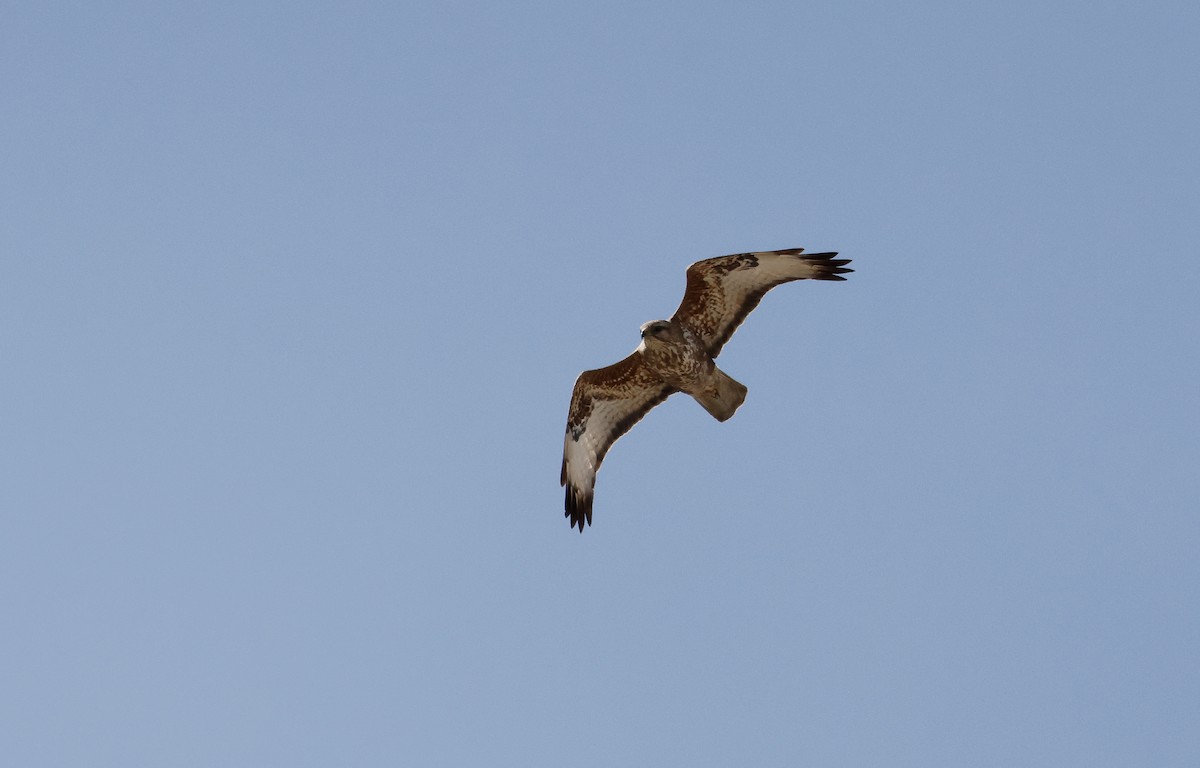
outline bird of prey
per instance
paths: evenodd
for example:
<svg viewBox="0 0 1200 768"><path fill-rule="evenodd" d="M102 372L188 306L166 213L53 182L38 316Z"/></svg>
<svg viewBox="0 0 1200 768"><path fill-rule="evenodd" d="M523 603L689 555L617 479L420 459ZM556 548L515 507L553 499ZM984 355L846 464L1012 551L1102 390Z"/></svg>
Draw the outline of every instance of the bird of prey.
<svg viewBox="0 0 1200 768"><path fill-rule="evenodd" d="M747 388L717 368L714 360L739 325L771 288L787 282L804 279L843 281L849 259L836 259L837 253L803 254L801 248L774 251L742 253L697 261L687 269L685 294L672 318L647 322L641 326L641 343L631 355L608 367L582 372L574 385L565 432L561 482L565 487L565 516L582 534L585 524L591 525L595 476L610 446L655 406L677 391L689 394L719 422L729 419L745 399Z"/></svg>

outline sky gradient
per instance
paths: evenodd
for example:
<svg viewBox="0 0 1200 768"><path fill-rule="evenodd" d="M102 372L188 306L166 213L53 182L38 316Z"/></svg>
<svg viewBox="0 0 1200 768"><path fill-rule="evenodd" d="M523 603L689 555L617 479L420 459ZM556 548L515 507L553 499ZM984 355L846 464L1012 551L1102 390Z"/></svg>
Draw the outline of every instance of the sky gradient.
<svg viewBox="0 0 1200 768"><path fill-rule="evenodd" d="M998 766L1200 765L1200 349L1199 12L1193 3L1025 2L996 3L9 3L3 12L0 130L0 611L0 762L16 766ZM854 259L848 282L787 284L771 292L721 353L721 368L750 388L744 407L721 425L686 397L672 397L612 448L598 479L592 528L568 530L558 478L568 397L578 372L616 362L638 345L638 326L675 310L689 262L728 253L800 246Z"/></svg>

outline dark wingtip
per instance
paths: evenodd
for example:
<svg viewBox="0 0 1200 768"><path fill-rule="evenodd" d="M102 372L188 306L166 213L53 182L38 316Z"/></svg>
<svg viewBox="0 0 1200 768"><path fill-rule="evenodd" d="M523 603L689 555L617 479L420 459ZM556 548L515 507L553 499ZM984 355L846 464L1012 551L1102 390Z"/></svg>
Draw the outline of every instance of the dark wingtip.
<svg viewBox="0 0 1200 768"><path fill-rule="evenodd" d="M848 259L835 259L837 252L828 252L815 254L806 254L805 258L811 262L816 261L815 265L823 271L813 279L819 280L836 281L843 281L847 279L839 275L855 272L844 266L852 262Z"/></svg>
<svg viewBox="0 0 1200 768"><path fill-rule="evenodd" d="M573 487L567 486L565 497L565 512L564 516L568 518L571 528L578 527L580 534L584 531L585 524L590 526L592 514L592 494L577 495Z"/></svg>

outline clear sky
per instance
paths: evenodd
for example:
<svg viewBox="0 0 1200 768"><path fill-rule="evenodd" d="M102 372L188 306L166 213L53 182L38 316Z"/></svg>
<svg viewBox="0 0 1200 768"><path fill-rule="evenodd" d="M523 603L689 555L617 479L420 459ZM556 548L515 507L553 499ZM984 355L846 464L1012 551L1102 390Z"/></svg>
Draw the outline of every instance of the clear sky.
<svg viewBox="0 0 1200 768"><path fill-rule="evenodd" d="M1200 99L1200 12L1194 2L1007 2L5 3L0 35L0 762L14 766L1106 766L1200 766ZM720 365L750 389L745 406L722 425L684 396L669 399L615 446L599 475L593 528L569 530L558 480L567 403L575 375L628 355L642 323L674 311L690 261L732 252L795 247L840 251L857 270L846 283L799 282L773 290L725 349Z"/></svg>

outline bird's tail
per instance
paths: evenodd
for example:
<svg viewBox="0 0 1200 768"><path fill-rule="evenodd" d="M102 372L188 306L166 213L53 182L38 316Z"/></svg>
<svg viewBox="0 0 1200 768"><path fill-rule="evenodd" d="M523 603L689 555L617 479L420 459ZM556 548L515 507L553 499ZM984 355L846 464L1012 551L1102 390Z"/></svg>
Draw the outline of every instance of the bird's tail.
<svg viewBox="0 0 1200 768"><path fill-rule="evenodd" d="M693 398L708 411L713 417L722 422L730 418L745 399L748 390L745 386L733 379L719 369L715 369L714 374L707 387L703 390L692 393Z"/></svg>

